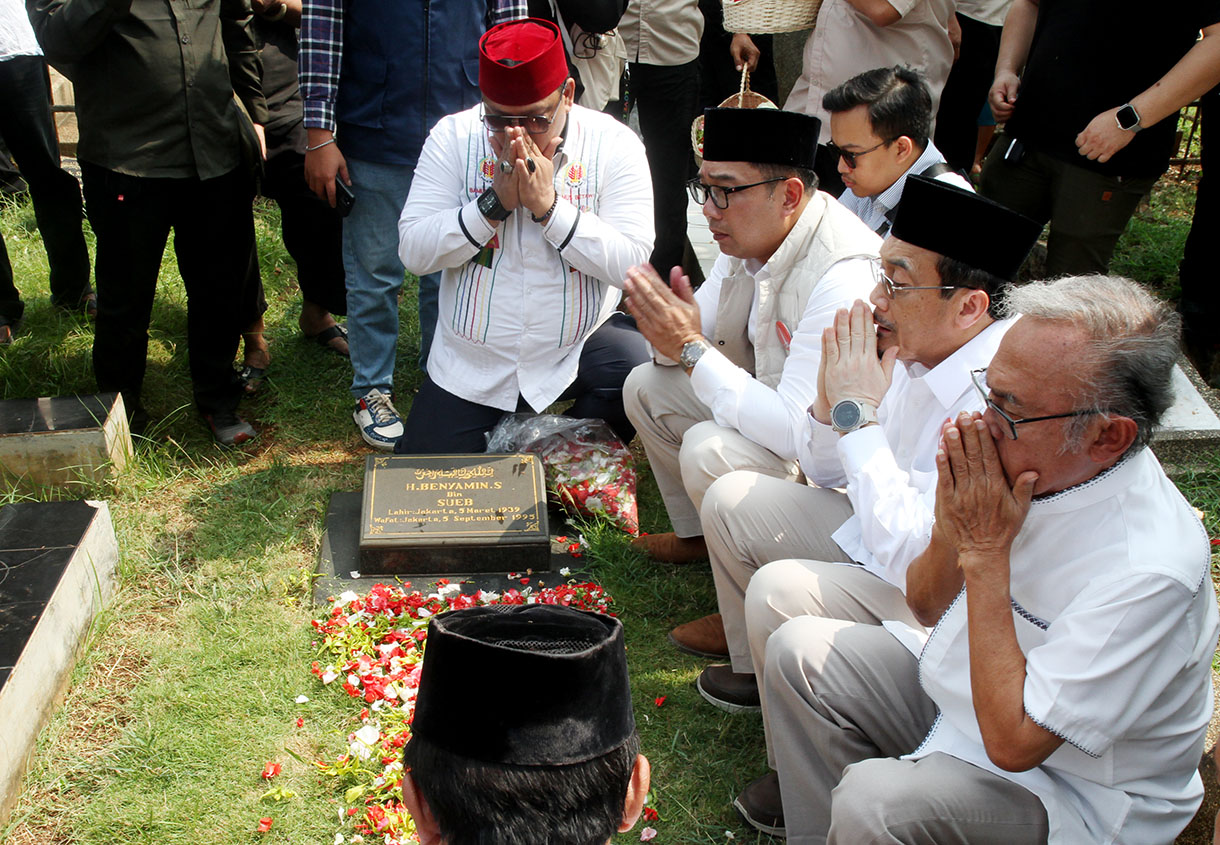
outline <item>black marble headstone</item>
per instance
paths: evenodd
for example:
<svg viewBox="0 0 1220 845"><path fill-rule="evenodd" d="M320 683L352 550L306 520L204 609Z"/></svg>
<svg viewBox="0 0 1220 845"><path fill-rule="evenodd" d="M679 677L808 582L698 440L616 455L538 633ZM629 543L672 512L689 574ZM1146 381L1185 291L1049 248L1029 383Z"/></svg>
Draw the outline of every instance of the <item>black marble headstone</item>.
<svg viewBox="0 0 1220 845"><path fill-rule="evenodd" d="M4 686L52 596L95 514L95 509L84 501L14 503L0 508L0 690Z"/></svg>
<svg viewBox="0 0 1220 845"><path fill-rule="evenodd" d="M98 394L6 400L0 400L0 435L99 428L104 424L117 396L112 392Z"/></svg>
<svg viewBox="0 0 1220 845"><path fill-rule="evenodd" d="M386 574L401 575L466 573L549 568L550 556L545 487L540 456L529 454L499 455L477 454L469 455L428 455L372 456L367 460L360 527L361 570L370 575Z"/></svg>

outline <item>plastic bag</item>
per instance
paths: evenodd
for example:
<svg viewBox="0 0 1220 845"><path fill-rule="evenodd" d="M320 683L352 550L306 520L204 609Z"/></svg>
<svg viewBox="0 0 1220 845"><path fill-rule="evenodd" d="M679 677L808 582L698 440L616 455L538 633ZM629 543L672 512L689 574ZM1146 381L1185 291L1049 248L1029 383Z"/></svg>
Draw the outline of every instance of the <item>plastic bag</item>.
<svg viewBox="0 0 1220 845"><path fill-rule="evenodd" d="M556 504L577 515L602 517L634 536L639 533L635 467L631 453L601 419L581 419L557 415L512 414L504 417L488 436L488 453L532 452L542 456L549 497Z"/></svg>

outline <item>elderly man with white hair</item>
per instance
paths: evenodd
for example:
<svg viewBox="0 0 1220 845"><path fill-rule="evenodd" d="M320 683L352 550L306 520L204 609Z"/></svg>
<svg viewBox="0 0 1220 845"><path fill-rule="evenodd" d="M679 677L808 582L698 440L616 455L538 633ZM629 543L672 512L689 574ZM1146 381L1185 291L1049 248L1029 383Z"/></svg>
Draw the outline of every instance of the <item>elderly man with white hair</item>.
<svg viewBox="0 0 1220 845"><path fill-rule="evenodd" d="M1198 808L1204 790L1197 769L1212 708L1211 665L1219 629L1206 531L1147 446L1155 426L1171 402L1170 373L1178 351L1178 320L1168 307L1128 280L1095 275L1032 285L1013 291L1008 305L1023 315L1007 333L989 367L974 374L987 411L946 421L937 462L936 520L929 547L907 570L907 604L931 633L892 623L877 625L816 617L747 620L753 634L770 624L779 626L766 643L765 695L790 843L914 842L1170 843Z"/></svg>

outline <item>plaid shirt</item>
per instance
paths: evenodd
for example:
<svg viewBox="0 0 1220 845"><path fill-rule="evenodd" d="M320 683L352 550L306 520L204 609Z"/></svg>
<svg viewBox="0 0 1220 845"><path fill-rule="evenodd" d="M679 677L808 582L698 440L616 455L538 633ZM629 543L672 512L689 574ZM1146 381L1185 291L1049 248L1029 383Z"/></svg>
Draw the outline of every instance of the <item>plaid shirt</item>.
<svg viewBox="0 0 1220 845"><path fill-rule="evenodd" d="M300 36L299 76L301 93L304 103L304 119L306 128L323 128L333 132L336 128L335 105L338 89L343 47L343 14L344 0L304 0ZM487 0L492 24L527 17L528 0Z"/></svg>

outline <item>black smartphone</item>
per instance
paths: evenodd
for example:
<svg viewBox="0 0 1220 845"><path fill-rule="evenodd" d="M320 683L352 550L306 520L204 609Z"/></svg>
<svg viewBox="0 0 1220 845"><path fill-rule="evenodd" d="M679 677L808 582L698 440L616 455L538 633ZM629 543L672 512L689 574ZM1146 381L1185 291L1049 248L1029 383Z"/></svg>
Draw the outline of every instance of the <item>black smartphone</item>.
<svg viewBox="0 0 1220 845"><path fill-rule="evenodd" d="M343 182L340 178L336 177L335 183L336 195L336 207L341 216L345 217L349 215L355 203L356 198L350 187Z"/></svg>
<svg viewBox="0 0 1220 845"><path fill-rule="evenodd" d="M1015 165L1020 164L1024 157L1025 153L1024 147L1022 143L1019 139L1013 138L1004 153L1003 160L1010 165Z"/></svg>

